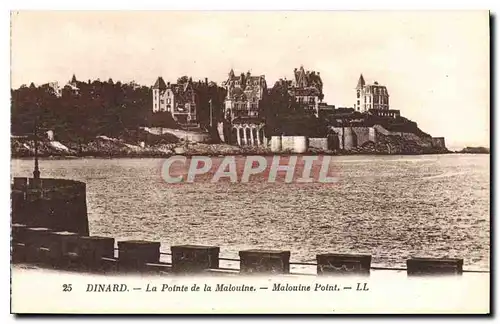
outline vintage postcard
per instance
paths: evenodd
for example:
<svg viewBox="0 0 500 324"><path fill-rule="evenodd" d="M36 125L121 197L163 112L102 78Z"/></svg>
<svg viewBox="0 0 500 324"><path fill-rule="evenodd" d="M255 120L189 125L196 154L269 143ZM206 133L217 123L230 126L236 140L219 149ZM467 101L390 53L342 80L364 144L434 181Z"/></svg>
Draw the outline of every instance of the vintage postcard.
<svg viewBox="0 0 500 324"><path fill-rule="evenodd" d="M490 314L490 13L486 11L11 11L11 313L22 314Z"/></svg>

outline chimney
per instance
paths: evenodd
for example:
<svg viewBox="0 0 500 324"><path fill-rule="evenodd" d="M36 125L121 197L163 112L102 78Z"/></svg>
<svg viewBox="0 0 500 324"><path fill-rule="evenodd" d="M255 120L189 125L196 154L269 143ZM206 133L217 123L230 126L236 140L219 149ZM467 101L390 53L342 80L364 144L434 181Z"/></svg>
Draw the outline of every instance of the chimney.
<svg viewBox="0 0 500 324"><path fill-rule="evenodd" d="M209 78L205 77L205 84L208 85L208 79Z"/></svg>

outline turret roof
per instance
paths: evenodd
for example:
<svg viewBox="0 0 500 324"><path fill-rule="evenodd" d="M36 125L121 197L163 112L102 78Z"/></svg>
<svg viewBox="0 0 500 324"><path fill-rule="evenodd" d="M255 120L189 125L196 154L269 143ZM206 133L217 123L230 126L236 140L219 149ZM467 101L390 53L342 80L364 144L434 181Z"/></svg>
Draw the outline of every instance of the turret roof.
<svg viewBox="0 0 500 324"><path fill-rule="evenodd" d="M167 86L165 82L162 77L158 77L158 78L153 87L153 89L158 89L163 90L167 89Z"/></svg>
<svg viewBox="0 0 500 324"><path fill-rule="evenodd" d="M359 78L358 83L356 88L361 88L365 86L365 81L362 74L361 74Z"/></svg>

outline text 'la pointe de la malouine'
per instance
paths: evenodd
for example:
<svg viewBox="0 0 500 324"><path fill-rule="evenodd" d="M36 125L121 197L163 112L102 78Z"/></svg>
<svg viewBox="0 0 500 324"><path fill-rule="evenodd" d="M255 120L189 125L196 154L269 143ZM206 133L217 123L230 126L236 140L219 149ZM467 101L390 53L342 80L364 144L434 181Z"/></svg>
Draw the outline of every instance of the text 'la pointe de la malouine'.
<svg viewBox="0 0 500 324"><path fill-rule="evenodd" d="M232 292L253 292L261 290L266 290L282 292L308 292L343 291L347 290L360 291L368 291L369 289L366 282L357 282L357 283L346 285L342 285L335 283L291 284L287 283L272 283L271 287L265 286L259 286L244 284L225 284L221 283L215 284L164 284L153 284L149 283L144 287L130 287L125 284L87 284L85 292L127 292L132 291L155 292Z"/></svg>

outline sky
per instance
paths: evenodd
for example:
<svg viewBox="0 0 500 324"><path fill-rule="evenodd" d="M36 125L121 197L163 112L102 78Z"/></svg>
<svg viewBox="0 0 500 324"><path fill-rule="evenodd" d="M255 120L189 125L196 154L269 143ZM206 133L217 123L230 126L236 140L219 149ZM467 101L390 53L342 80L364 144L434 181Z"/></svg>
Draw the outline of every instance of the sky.
<svg viewBox="0 0 500 324"><path fill-rule="evenodd" d="M457 149L467 146L489 146L489 91L490 86L489 47L489 13L485 11L417 11L412 12L334 11L289 12L277 11L218 12L202 11L19 11L11 13L11 88L17 88L23 84L41 84L54 81L64 84L75 74L78 80L98 79L128 82L134 80L139 84L151 86L159 75L167 81L174 82L182 75L192 76L194 80L207 78L219 83L225 80L231 67L236 73L247 72L265 76L269 88L280 78L293 79L293 70L303 65L305 69L320 72L324 86L325 101L338 107L353 107L355 100L355 89L360 73L369 84L375 81L387 86L390 96L390 109L400 109L402 115L416 122L422 130L434 136L445 136L448 149Z"/></svg>

